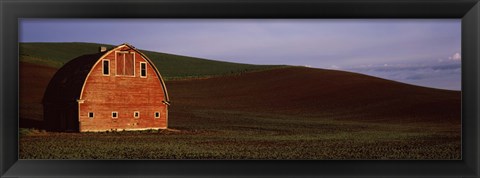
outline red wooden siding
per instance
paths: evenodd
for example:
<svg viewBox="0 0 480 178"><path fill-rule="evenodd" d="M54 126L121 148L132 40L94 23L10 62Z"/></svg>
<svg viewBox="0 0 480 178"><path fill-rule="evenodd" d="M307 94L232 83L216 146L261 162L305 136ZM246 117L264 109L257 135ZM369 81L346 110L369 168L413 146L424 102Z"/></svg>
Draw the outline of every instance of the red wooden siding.
<svg viewBox="0 0 480 178"><path fill-rule="evenodd" d="M167 128L167 106L162 102L165 98L161 82L156 73L154 68L137 52L127 47L116 51L128 50L128 53L118 52L113 51L103 58L98 60L109 59L110 63L110 74L114 74L107 76L103 75L102 63L98 62L93 68L86 80L85 84L81 97L82 103L79 104L79 115L80 131L128 130L153 128L152 129ZM146 62L147 77L140 77L140 62ZM118 112L118 118L112 118L112 111ZM94 112L94 118L88 118L88 112ZM139 118L134 118L134 112L139 110ZM160 118L155 118L155 112L160 112Z"/></svg>

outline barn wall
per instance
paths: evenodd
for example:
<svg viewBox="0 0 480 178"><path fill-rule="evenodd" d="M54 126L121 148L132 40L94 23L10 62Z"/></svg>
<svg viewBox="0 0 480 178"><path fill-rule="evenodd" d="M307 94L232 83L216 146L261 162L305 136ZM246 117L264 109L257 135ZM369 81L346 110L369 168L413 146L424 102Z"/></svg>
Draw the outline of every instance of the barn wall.
<svg viewBox="0 0 480 178"><path fill-rule="evenodd" d="M163 102L165 98L162 86L159 79L151 65L147 63L147 78L140 78L140 62L148 62L144 59L135 51L130 49L131 52L135 52L135 76L116 76L116 67L115 52L112 52L103 59L110 59L110 76L103 76L102 61L98 62L93 68L89 76L87 77L82 96L83 103L79 104L79 113L80 131L128 130L146 129L155 128L167 128L167 110L166 106ZM112 118L112 111L118 111L118 118ZM134 111L140 111L140 118L134 118ZM158 111L161 113L159 118L154 118L154 113ZM94 119L88 117L88 112L94 112Z"/></svg>

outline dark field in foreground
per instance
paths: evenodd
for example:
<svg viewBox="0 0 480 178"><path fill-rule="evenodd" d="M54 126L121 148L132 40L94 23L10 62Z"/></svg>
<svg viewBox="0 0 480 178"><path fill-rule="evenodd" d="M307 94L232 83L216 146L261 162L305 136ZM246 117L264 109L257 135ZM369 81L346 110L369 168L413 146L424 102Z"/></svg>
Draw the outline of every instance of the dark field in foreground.
<svg viewBox="0 0 480 178"><path fill-rule="evenodd" d="M246 115L235 113L222 114L203 113L212 117L196 118L209 121L215 120L215 123L192 126L186 125L178 129L182 131L140 132L96 133L40 133L29 136L21 136L21 159L138 159L460 159L460 139L451 129L438 127L434 129L425 130L422 126L403 126L383 124L370 124L323 121L316 119L309 119L301 118L304 122L298 123L292 122L290 117L279 118L275 117ZM207 127L199 131L191 128L204 126ZM242 124L239 119L250 122L247 124ZM224 120L223 124L217 121ZM191 122L195 124L199 122Z"/></svg>
<svg viewBox="0 0 480 178"><path fill-rule="evenodd" d="M20 159L177 159L461 159L461 145L460 92L419 87L352 73L326 70L293 67L248 73L241 75L196 80L168 81L167 85L172 103L169 116L169 126L172 130L141 132L95 133L22 133L20 139ZM23 112L30 111L26 107Z"/></svg>

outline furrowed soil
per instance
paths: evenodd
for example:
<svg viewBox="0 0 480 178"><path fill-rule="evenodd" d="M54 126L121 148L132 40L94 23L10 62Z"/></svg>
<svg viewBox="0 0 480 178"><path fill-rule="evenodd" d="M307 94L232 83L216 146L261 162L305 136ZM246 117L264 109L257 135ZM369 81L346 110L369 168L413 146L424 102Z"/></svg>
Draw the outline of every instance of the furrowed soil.
<svg viewBox="0 0 480 178"><path fill-rule="evenodd" d="M349 72L298 67L285 68L246 73L240 75L191 80L170 81L166 83L172 104L169 108L169 129L158 131L119 132L97 133L57 133L28 129L21 129L19 146L21 159L303 159L432 159L436 160L461 159L461 95L459 91L449 91L415 86ZM27 87L20 90L21 102L38 103L38 96L31 98L32 93L42 93L42 88ZM25 75L25 87L37 82L43 87L50 73L43 71L44 75L38 75L34 80ZM34 119L41 120L41 111L36 107L21 109L20 116L26 117L35 112ZM45 70L31 65L30 71Z"/></svg>

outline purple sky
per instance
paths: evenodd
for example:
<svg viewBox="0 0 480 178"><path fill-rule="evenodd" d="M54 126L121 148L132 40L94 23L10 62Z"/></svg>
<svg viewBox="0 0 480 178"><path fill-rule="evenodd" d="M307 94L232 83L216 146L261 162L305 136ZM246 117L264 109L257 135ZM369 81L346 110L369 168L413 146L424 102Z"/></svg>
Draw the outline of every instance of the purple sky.
<svg viewBox="0 0 480 178"><path fill-rule="evenodd" d="M24 42L86 42L103 43L116 45L126 42L142 49L226 61L255 64L283 64L352 71L417 85L438 88L460 90L461 74L461 19L439 19L435 20L409 19L384 20L376 19L313 19L309 20L289 19L21 19L20 25L19 41Z"/></svg>

